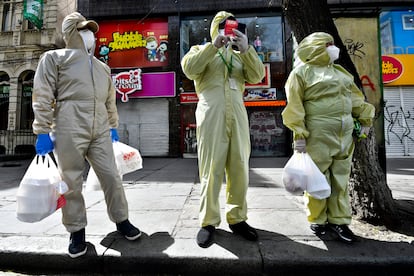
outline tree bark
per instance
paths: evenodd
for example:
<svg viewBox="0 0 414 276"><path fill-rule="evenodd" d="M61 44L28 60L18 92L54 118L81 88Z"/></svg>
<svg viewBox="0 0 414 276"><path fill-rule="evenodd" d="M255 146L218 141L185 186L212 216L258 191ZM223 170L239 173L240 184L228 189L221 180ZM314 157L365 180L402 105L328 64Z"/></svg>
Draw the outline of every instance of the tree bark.
<svg viewBox="0 0 414 276"><path fill-rule="evenodd" d="M352 211L356 218L377 224L385 225L390 228L398 226L400 221L398 216L396 204L388 187L386 181L386 176L379 163L377 148L374 131L371 132L368 138L356 143L353 159L352 169L350 181L350 190ZM298 42L311 33L321 31L331 34L334 38L335 45L340 48L341 52L340 57L337 62L350 72L354 76L354 80L358 87L363 88L361 82L359 75L340 37L337 29L335 25L326 0L283 0L282 5L285 17ZM376 114L383 112L380 110L376 110Z"/></svg>

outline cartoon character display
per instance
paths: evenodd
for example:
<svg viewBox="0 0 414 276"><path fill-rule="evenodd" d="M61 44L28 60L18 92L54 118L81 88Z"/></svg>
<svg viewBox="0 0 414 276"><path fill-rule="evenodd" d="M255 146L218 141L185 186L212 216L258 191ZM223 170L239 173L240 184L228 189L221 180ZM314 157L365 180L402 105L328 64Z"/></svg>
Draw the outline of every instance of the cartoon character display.
<svg viewBox="0 0 414 276"><path fill-rule="evenodd" d="M146 44L146 48L148 51L147 56L149 61L158 61L157 54L158 41L157 41L156 37L152 36L150 36L146 38L147 43Z"/></svg>
<svg viewBox="0 0 414 276"><path fill-rule="evenodd" d="M159 47L157 49L158 54L160 63L161 62L163 62L167 60L166 53L168 49L168 42L166 41L161 41Z"/></svg>
<svg viewBox="0 0 414 276"><path fill-rule="evenodd" d="M99 60L107 64L109 59L109 54L111 50L111 48L104 44L99 46Z"/></svg>

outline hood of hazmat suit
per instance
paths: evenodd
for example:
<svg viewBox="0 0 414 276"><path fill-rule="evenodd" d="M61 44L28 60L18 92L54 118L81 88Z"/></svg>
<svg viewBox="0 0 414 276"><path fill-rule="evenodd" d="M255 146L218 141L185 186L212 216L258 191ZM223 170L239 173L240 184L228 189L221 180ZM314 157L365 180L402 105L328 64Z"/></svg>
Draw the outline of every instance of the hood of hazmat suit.
<svg viewBox="0 0 414 276"><path fill-rule="evenodd" d="M329 34L322 32L317 32L309 35L300 42L296 51L298 56L303 63L292 70L285 85L285 89L288 103L282 114L284 124L294 132L294 140L308 138L313 128L321 129L326 128L337 131L337 139L352 139L352 135L345 135L345 133L349 134L353 128L353 117L358 119L363 126L371 126L375 111L374 106L366 102L363 94L354 83L352 75L341 66L330 62L330 58L326 48L328 43L333 43L333 37Z"/></svg>
<svg viewBox="0 0 414 276"><path fill-rule="evenodd" d="M62 32L66 47L62 49L46 51L40 59L34 78L33 97L33 108L35 117L33 128L35 134L46 133L53 131L63 131L78 132L80 136L91 137L109 132L109 128L117 128L118 120L114 87L110 75L110 68L93 56L95 46L93 46L89 54L77 29L83 29L87 28L94 33L98 31L98 24L92 20L87 20L77 11L66 16L62 24Z"/></svg>

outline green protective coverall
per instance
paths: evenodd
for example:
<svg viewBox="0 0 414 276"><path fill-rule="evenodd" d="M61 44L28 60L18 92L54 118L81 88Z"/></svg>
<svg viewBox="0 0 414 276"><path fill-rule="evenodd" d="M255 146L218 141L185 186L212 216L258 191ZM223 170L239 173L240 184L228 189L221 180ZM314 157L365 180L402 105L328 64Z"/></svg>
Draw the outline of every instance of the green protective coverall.
<svg viewBox="0 0 414 276"><path fill-rule="evenodd" d="M198 158L200 182L201 182L200 223L202 227L209 225L218 226L221 221L220 217L219 194L223 181L225 172L226 178L226 219L229 224L235 224L247 220L247 209L246 196L249 180L248 169L250 150L250 139L248 118L243 99L243 95L245 88L245 82L252 83L259 83L264 78L264 66L253 47L249 46L247 51L242 54L233 50L230 46L217 49L211 42L201 45L192 46L190 50L183 58L181 62L183 71L189 79L194 80L196 92L199 99L196 111ZM215 16L211 24L210 34L213 42L218 34L218 27L220 22L233 15L227 12L221 11ZM229 78L232 78L237 87L230 88ZM228 67L232 67L230 75Z"/></svg>
<svg viewBox="0 0 414 276"><path fill-rule="evenodd" d="M321 171L326 177L331 186L331 194L329 198L320 200L316 199L305 193L305 197L308 211L307 216L309 222L319 224L331 223L341 225L345 224L350 225L352 216L349 199L348 186L354 147L352 134L354 126L353 118L357 118L363 126L371 126L374 115L374 106L366 102L363 94L354 83L353 76L341 66L330 62L330 58L326 50L327 43L333 42L333 37L327 33L317 32L308 36L301 41L297 49L298 56L303 63L291 72L285 85L285 89L287 96L287 105L282 113L283 121L286 126L293 131L294 140L306 139L306 150Z"/></svg>
<svg viewBox="0 0 414 276"><path fill-rule="evenodd" d="M121 179L116 169L112 143L109 132L110 128L116 128L118 124L118 119L115 90L110 75L110 68L93 56L93 48L89 55L83 41L77 30L77 23L87 20L80 14L75 12L66 17L62 24L63 37L66 43L66 48L48 51L43 54L40 60L34 77L33 98L33 109L35 117L33 124L33 130L35 134L44 134L52 132L55 139L54 145L59 169L63 179L69 185L69 191L65 195L67 203L62 209L63 217L62 221L68 232L75 232L85 227L87 223L84 199L82 195L83 175L86 158L96 173L101 184L107 205L107 209L110 219L116 223L124 221L128 218L128 206Z"/></svg>

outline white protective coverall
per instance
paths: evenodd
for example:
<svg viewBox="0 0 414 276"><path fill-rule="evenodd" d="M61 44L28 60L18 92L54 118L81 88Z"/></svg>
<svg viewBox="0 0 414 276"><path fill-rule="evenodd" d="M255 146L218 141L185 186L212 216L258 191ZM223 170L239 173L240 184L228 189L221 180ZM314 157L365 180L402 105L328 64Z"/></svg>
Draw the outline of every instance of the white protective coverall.
<svg viewBox="0 0 414 276"><path fill-rule="evenodd" d="M75 232L85 227L87 223L84 199L82 195L83 174L86 158L96 173L101 184L107 205L107 209L110 219L115 223L121 222L128 219L128 207L121 179L116 168L109 128L116 128L118 124L118 119L115 90L110 75L110 68L93 56L94 48L88 53L77 29L77 24L86 20L80 13L74 12L66 17L62 24L63 37L66 43L66 48L48 51L43 54L40 60L34 77L33 98L33 109L35 117L33 128L35 134L46 134L52 132L55 138L55 152L62 177L69 187L69 192L65 194L67 204L62 208L63 222L68 232Z"/></svg>
<svg viewBox="0 0 414 276"><path fill-rule="evenodd" d="M221 221L220 216L219 195L225 172L227 185L226 194L226 201L227 207L226 216L228 224L235 224L247 220L247 211L246 196L249 178L248 173L248 165L250 153L250 140L248 119L243 99L243 94L245 87L245 82L252 83L259 83L264 78L264 66L252 46L242 54L233 50L230 46L217 49L211 42L201 45L192 46L190 50L183 58L181 63L183 71L189 79L194 80L196 90L199 100L196 111L198 158L201 187L200 214L200 223L202 227L209 225L218 226ZM210 34L213 42L218 34L218 27L220 22L233 15L227 12L221 11L215 16L211 24ZM236 88L230 89L229 78L235 79ZM232 67L231 77L223 59Z"/></svg>
<svg viewBox="0 0 414 276"><path fill-rule="evenodd" d="M363 126L371 126L374 115L374 106L366 102L362 93L354 83L353 76L341 66L330 62L330 58L326 50L327 43L333 43L333 37L327 33L317 32L308 36L301 41L297 49L298 56L303 63L297 67L291 72L285 85L288 103L282 114L284 124L293 131L294 140L306 139L306 150L327 179L331 186L331 195L328 199L318 200L305 193L305 199L308 209L308 221L312 223L321 224L329 223L342 225L351 223L351 211L349 199L348 186L354 147L352 134L354 126L353 118L357 118Z"/></svg>

